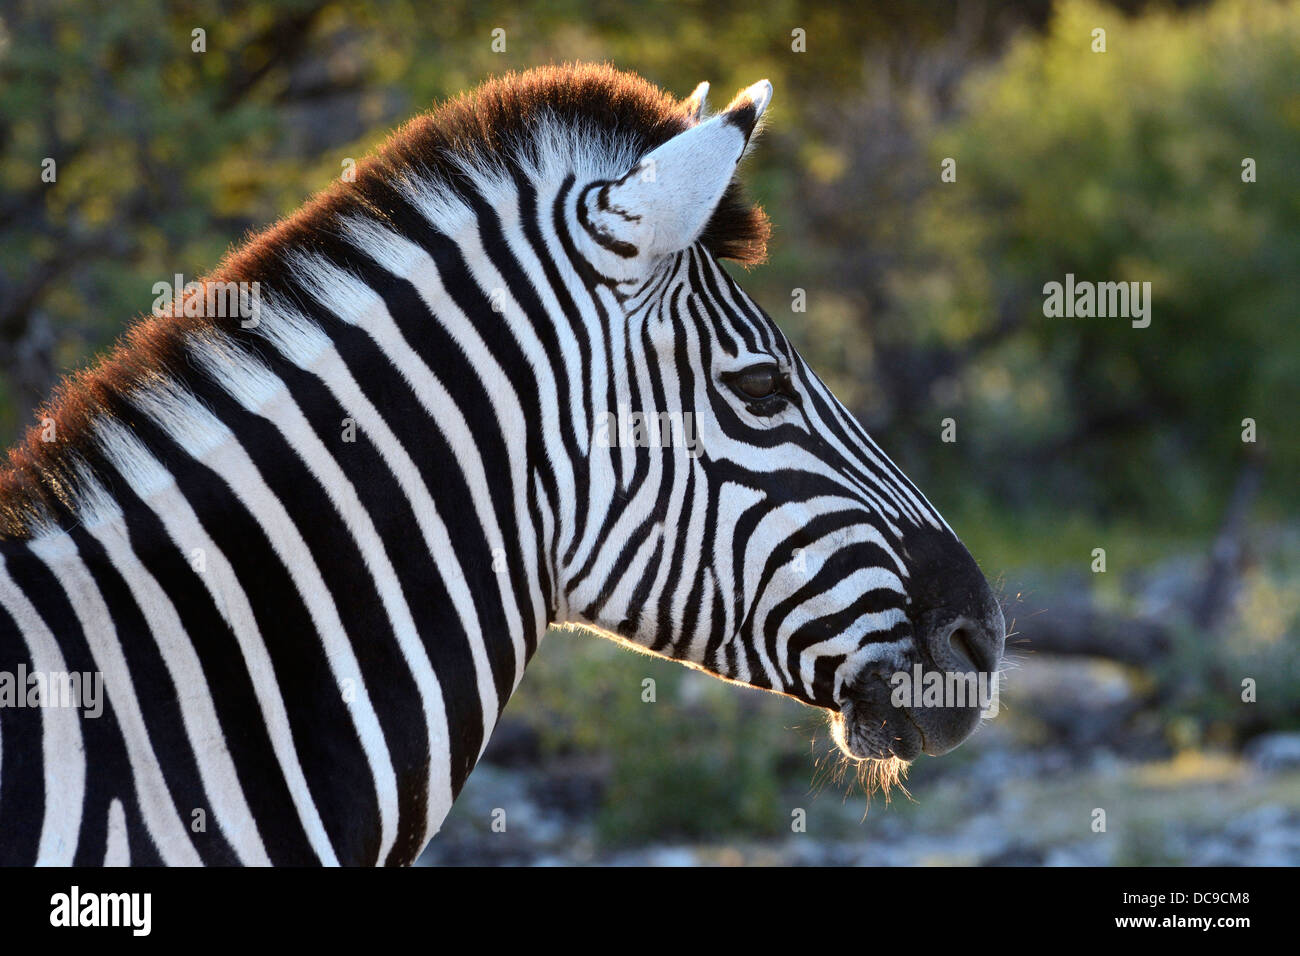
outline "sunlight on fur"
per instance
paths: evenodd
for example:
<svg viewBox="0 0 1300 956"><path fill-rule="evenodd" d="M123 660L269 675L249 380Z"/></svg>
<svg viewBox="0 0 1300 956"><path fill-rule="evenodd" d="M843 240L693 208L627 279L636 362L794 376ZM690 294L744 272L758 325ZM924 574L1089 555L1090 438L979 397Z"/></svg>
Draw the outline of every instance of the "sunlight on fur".
<svg viewBox="0 0 1300 956"><path fill-rule="evenodd" d="M887 805L890 801L892 788L897 787L909 800L912 796L903 784L911 762L897 757L882 758L857 758L848 753L844 739L845 723L840 713L828 714L829 731L836 748L829 752L825 761L818 761L814 784L815 791L820 792L828 783L843 788L845 798L860 790L867 798L869 808L871 797L878 793L882 795Z"/></svg>

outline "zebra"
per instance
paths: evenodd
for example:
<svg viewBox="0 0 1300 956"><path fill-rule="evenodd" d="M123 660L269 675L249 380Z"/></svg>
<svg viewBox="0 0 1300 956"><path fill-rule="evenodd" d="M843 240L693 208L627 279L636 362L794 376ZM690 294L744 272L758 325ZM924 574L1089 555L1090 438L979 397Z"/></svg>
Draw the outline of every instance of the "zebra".
<svg viewBox="0 0 1300 956"><path fill-rule="evenodd" d="M6 864L409 865L438 831L549 625L572 625L826 711L846 757L874 766L950 751L980 723L977 706L908 707L891 704L891 674L996 674L1005 642L1002 612L975 561L943 518L822 383L721 263L762 262L771 226L736 178L773 95L767 80L746 88L721 112L708 111L706 83L682 100L609 65L572 65L502 75L408 122L348 176L228 255L208 279L184 288L172 307L140 319L106 357L65 381L10 459L0 484L0 674L0 859ZM55 704L57 674L103 681L102 713ZM211 315L203 291L214 284L255 290L256 314Z"/></svg>

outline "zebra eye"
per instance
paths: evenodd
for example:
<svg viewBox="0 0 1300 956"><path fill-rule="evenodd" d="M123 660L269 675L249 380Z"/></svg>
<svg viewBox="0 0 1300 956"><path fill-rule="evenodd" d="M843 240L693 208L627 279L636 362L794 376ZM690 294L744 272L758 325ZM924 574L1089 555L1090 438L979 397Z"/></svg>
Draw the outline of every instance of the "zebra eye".
<svg viewBox="0 0 1300 956"><path fill-rule="evenodd" d="M753 366L736 372L724 373L722 378L741 398L753 401L760 401L788 394L789 379L774 363Z"/></svg>

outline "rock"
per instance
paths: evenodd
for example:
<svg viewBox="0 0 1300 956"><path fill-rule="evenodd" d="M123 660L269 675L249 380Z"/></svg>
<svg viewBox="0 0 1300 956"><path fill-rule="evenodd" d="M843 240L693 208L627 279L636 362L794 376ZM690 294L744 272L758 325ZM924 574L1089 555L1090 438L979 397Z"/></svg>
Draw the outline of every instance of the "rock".
<svg viewBox="0 0 1300 956"><path fill-rule="evenodd" d="M1233 838L1257 841L1266 835L1280 831L1290 823L1291 814L1285 807L1275 804L1267 804L1238 815L1228 821L1223 829L1224 834Z"/></svg>
<svg viewBox="0 0 1300 956"><path fill-rule="evenodd" d="M1292 732L1275 732L1262 735L1251 740L1245 749L1245 757L1260 770L1275 771L1300 768L1300 733Z"/></svg>
<svg viewBox="0 0 1300 956"><path fill-rule="evenodd" d="M1014 844L994 854L981 860L979 865L992 867L1005 866L1043 866L1047 860L1047 855L1039 848L1021 844Z"/></svg>
<svg viewBox="0 0 1300 956"><path fill-rule="evenodd" d="M540 762L541 752L541 742L539 733L528 724L517 720L503 719L495 729L481 758L482 762L504 768L516 768L536 766Z"/></svg>
<svg viewBox="0 0 1300 956"><path fill-rule="evenodd" d="M531 795L542 808L570 820L588 820L598 813L603 803L608 779L608 760L574 758L553 761L546 773L537 777L530 788Z"/></svg>

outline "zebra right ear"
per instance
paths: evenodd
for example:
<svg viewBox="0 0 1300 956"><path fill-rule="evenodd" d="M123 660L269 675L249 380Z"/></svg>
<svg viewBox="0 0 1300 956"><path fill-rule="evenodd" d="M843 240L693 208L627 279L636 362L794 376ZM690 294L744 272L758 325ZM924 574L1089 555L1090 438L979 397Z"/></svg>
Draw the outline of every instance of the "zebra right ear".
<svg viewBox="0 0 1300 956"><path fill-rule="evenodd" d="M766 79L741 92L724 111L676 135L647 154L619 180L598 181L587 186L577 200L580 222L595 244L620 261L642 264L689 247L702 233L729 184L772 95L772 86ZM699 87L692 96L703 108L703 92Z"/></svg>

